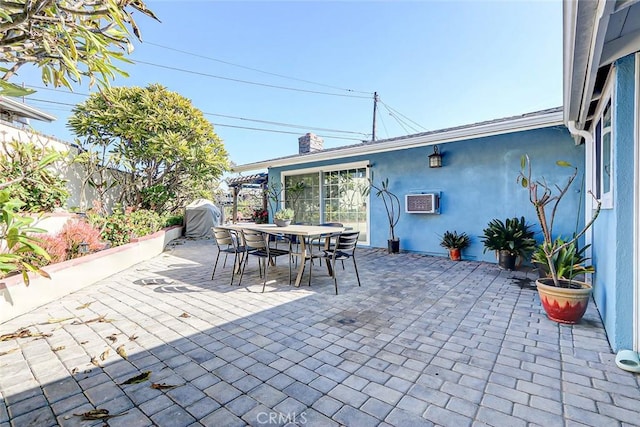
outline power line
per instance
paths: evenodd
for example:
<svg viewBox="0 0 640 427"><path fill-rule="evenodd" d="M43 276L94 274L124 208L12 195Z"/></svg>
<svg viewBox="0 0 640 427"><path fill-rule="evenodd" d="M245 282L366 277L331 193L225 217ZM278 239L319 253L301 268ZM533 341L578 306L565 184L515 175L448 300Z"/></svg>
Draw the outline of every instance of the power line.
<svg viewBox="0 0 640 427"><path fill-rule="evenodd" d="M206 112L202 112L204 115L227 118L245 121L267 124L284 127L311 130L316 130L349 134L367 136L369 135L363 132L350 131L327 128L313 126L301 125L279 122L256 119L253 119L236 116L213 113ZM75 104L65 103L57 101L51 101L37 98L29 97L30 100L38 102L42 102L54 104L63 105L74 107L76 106ZM33 88L38 88L38 86L29 86ZM90 96L87 94L81 94L84 96Z"/></svg>
<svg viewBox="0 0 640 427"><path fill-rule="evenodd" d="M334 129L317 127L311 126L300 125L296 125L278 122L246 118L234 116L203 112L203 114L207 115L240 120L274 125L295 128L311 130L318 130L330 132L334 132L351 134L367 136L368 134L361 132L338 130Z"/></svg>
<svg viewBox="0 0 640 427"><path fill-rule="evenodd" d="M379 117L383 127L385 131L385 134L387 138L389 137L389 133L383 118L381 114Z"/></svg>
<svg viewBox="0 0 640 427"><path fill-rule="evenodd" d="M397 114L403 117L407 120L420 128L425 131L428 131L428 129L416 122L406 116L383 102L384 101L380 101L388 110L393 111Z"/></svg>
<svg viewBox="0 0 640 427"><path fill-rule="evenodd" d="M294 132L271 129L250 127L211 122L215 126L228 127L242 129L275 133L290 134L299 135L299 132ZM30 98L32 101L41 102L74 107L76 104L65 103L63 102L46 100L35 98ZM334 130L324 128L302 127L305 129L323 129L329 132L337 132L355 134L359 134L366 137L368 134L358 132ZM361 138L346 137L326 135L318 135L324 138L347 140L363 141ZM298 127L300 126L282 124L283 127ZM217 115L224 117L233 117L231 116ZM209 115L215 115L210 113L202 113Z"/></svg>
<svg viewBox="0 0 640 427"><path fill-rule="evenodd" d="M390 116L396 120L396 121L404 131L404 132L408 134L410 133L408 129L405 127L405 123L402 121L387 108L387 110ZM386 105L382 104L384 105L386 109Z"/></svg>
<svg viewBox="0 0 640 427"><path fill-rule="evenodd" d="M348 92L352 93L371 94L370 92L358 91L351 89L343 88L331 85L298 78L262 70L226 61L190 52L175 48L170 47L147 41L143 43L188 55L205 59L253 71L265 74L287 79L316 85Z"/></svg>
<svg viewBox="0 0 640 427"><path fill-rule="evenodd" d="M74 107L77 105L75 104L67 103L56 101L47 100L36 98L29 97L29 100L38 102L51 103L49 104L63 105L67 106Z"/></svg>
<svg viewBox="0 0 640 427"><path fill-rule="evenodd" d="M284 131L272 129L257 128L241 126L233 125L218 123L211 123L215 126L227 127L258 131L275 133L299 135L299 132ZM335 136L327 135L317 135L323 138L337 139L344 140L353 140L363 142L363 140L358 138L346 137Z"/></svg>
<svg viewBox="0 0 640 427"><path fill-rule="evenodd" d="M213 78L253 85L278 89L300 92L332 96L346 97L350 98L369 99L369 96L365 96L333 93L309 90L269 84L254 82L246 80L231 78L190 70L159 64L139 60L135 60L135 63L139 63L165 69L176 71Z"/></svg>

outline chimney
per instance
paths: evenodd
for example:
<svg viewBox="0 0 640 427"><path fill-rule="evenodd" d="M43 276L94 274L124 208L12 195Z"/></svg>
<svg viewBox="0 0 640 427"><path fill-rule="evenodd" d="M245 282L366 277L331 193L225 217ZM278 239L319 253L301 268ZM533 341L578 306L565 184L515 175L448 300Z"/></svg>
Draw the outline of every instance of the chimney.
<svg viewBox="0 0 640 427"><path fill-rule="evenodd" d="M320 137L312 133L306 133L305 135L298 138L299 144L299 154L303 154L315 152L323 150L323 139Z"/></svg>

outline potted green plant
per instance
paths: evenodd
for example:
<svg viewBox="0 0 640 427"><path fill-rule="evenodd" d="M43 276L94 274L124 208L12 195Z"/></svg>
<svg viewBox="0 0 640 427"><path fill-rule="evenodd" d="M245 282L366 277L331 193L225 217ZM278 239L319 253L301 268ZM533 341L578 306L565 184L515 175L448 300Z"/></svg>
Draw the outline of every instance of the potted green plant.
<svg viewBox="0 0 640 427"><path fill-rule="evenodd" d="M364 189L363 194L368 196L373 188L376 192L376 196L382 199L386 211L389 228L388 253L398 253L400 246L400 240L395 233L395 228L400 218L401 209L399 197L390 191L389 180L388 178L381 181L379 185L375 185L373 178L373 174L368 180L370 184Z"/></svg>
<svg viewBox="0 0 640 427"><path fill-rule="evenodd" d="M574 279L579 276L589 273L595 273L595 268L591 265L584 265L590 259L585 256L586 251L591 245L586 245L579 249L576 242L564 247L565 240L561 237L557 237L555 244L562 248L553 258L554 266L559 278L564 279ZM550 270L547 265L547 258L542 244L539 244L532 256L532 263L536 266L540 278L550 277Z"/></svg>
<svg viewBox="0 0 640 427"><path fill-rule="evenodd" d="M461 250L467 248L470 244L470 238L465 232L457 233L457 231L446 231L441 237L440 245L448 250L450 259L454 261L458 261L461 260Z"/></svg>
<svg viewBox="0 0 640 427"><path fill-rule="evenodd" d="M517 258L520 257L523 261L535 250L536 244L534 237L534 233L531 229L531 225L527 224L524 217L507 218L504 222L498 219L493 219L483 231L483 235L481 239L485 247L483 251L492 250L497 253L499 267L509 270L515 270Z"/></svg>
<svg viewBox="0 0 640 427"><path fill-rule="evenodd" d="M294 210L289 208L285 208L278 211L274 214L274 222L277 226L282 227L289 226L295 215Z"/></svg>
<svg viewBox="0 0 640 427"><path fill-rule="evenodd" d="M557 238L553 239L553 224L560 202L570 188L578 173L578 169L565 161L556 162L557 166L572 168L573 172L569 176L565 184L552 186L543 179L532 179L532 169L529 157L525 154L521 159L521 170L518 176L518 180L523 187L528 190L530 201L535 209L542 230L543 240L540 249L544 255L544 259L541 254L535 258L545 261L545 265L549 272L547 277L537 279L536 285L543 307L550 319L558 322L571 324L579 322L586 310L592 290L591 285L585 282L575 280L572 272L564 273L559 269L558 258L569 251L593 224L600 212L601 202L589 191L595 202L595 206L591 218L579 232L574 233L573 237L567 241ZM576 270L572 260L569 270ZM587 267L582 267L586 273Z"/></svg>

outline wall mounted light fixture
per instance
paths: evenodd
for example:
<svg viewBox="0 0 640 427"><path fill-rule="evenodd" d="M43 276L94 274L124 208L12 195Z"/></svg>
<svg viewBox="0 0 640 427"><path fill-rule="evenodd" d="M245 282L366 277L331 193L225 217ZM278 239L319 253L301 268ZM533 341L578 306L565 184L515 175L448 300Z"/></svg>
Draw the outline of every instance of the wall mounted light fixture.
<svg viewBox="0 0 640 427"><path fill-rule="evenodd" d="M434 153L428 156L429 160L429 167L432 168L437 168L442 167L442 156L439 152L438 147L437 145L434 145Z"/></svg>

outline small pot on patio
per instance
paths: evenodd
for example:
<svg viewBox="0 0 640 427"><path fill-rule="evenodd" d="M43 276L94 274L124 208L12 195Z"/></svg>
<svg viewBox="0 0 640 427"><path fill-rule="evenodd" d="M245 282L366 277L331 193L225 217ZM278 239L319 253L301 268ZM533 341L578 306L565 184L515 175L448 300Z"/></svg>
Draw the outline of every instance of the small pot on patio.
<svg viewBox="0 0 640 427"><path fill-rule="evenodd" d="M440 246L448 249L450 260L457 261L461 260L461 250L469 246L470 242L469 236L464 232L459 234L455 231L446 231L441 238Z"/></svg>
<svg viewBox="0 0 640 427"><path fill-rule="evenodd" d="M531 229L531 225L525 223L525 217L515 218L507 218L504 222L498 219L493 219L483 231L482 241L485 247L484 252L491 250L495 251L500 268L508 270L514 270L517 268L516 261L519 256L524 261L531 253L535 248L534 232Z"/></svg>
<svg viewBox="0 0 640 427"><path fill-rule="evenodd" d="M501 250L497 252L498 258L498 264L501 269L513 271L516 270L516 263L518 255L513 253L508 250Z"/></svg>
<svg viewBox="0 0 640 427"><path fill-rule="evenodd" d="M397 238L395 239L389 239L388 242L388 253L399 253L400 244L400 240Z"/></svg>

